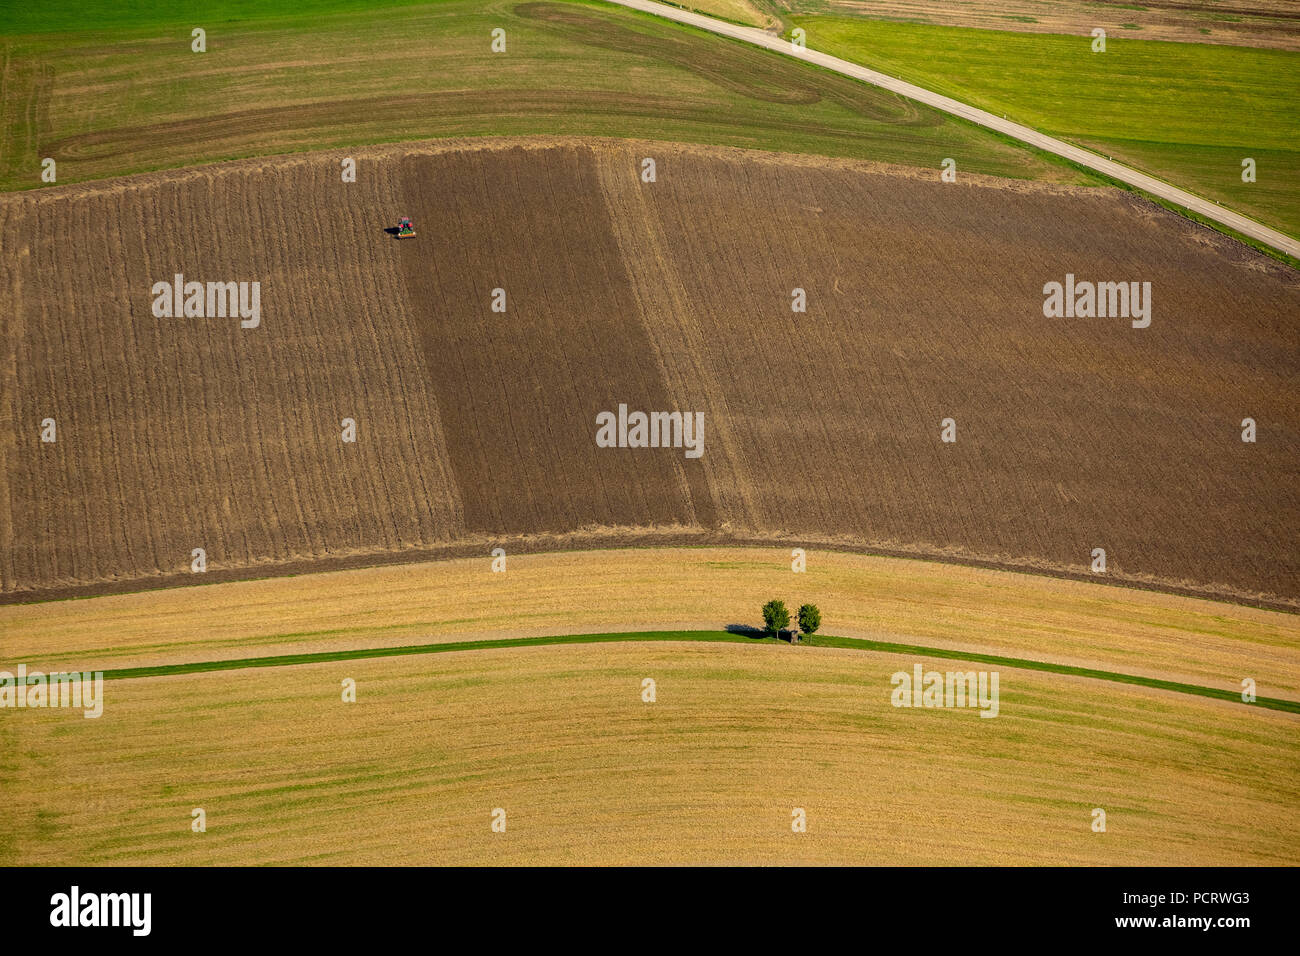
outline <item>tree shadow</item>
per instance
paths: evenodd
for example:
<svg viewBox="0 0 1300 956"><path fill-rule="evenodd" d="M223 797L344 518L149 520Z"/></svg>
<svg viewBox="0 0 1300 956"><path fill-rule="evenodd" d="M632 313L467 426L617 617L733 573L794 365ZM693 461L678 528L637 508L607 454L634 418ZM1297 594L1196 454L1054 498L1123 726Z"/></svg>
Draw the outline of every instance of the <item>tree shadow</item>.
<svg viewBox="0 0 1300 956"><path fill-rule="evenodd" d="M727 624L724 629L729 633L736 634L756 639L768 638L770 635L765 629L742 624Z"/></svg>
<svg viewBox="0 0 1300 956"><path fill-rule="evenodd" d="M789 643L794 643L795 629L780 629L775 635L762 628L741 624L730 624L725 626L726 632L748 637L755 640L773 638Z"/></svg>

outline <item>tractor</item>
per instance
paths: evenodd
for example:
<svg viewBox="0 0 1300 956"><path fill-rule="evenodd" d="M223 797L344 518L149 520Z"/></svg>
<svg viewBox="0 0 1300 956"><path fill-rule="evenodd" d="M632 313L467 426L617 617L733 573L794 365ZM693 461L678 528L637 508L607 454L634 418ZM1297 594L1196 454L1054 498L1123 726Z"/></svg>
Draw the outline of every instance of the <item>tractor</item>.
<svg viewBox="0 0 1300 956"><path fill-rule="evenodd" d="M416 232L409 217L402 217L399 223L397 233L397 238L402 239L416 236Z"/></svg>

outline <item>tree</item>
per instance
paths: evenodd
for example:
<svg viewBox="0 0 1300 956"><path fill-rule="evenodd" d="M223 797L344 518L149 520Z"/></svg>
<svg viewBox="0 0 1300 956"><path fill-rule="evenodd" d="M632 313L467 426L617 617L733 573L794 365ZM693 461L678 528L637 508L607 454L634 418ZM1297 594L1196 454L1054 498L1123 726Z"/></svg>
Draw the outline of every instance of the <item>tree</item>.
<svg viewBox="0 0 1300 956"><path fill-rule="evenodd" d="M761 609L767 632L774 634L788 627L790 619L789 613L783 601L776 598L767 602Z"/></svg>
<svg viewBox="0 0 1300 956"><path fill-rule="evenodd" d="M821 616L819 608L813 604L803 604L798 611L798 622L800 630L804 633L810 635L816 632L821 622Z"/></svg>

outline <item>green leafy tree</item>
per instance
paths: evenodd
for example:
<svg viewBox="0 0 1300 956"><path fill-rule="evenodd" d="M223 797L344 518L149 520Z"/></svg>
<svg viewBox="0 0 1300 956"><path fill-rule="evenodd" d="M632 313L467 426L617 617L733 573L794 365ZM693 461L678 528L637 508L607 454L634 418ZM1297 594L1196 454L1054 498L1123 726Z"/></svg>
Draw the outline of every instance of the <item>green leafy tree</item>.
<svg viewBox="0 0 1300 956"><path fill-rule="evenodd" d="M798 622L800 630L806 634L814 634L820 626L821 616L819 608L813 604L803 604L798 611Z"/></svg>
<svg viewBox="0 0 1300 956"><path fill-rule="evenodd" d="M761 609L767 632L774 634L788 627L790 619L789 613L783 601L776 598L767 602Z"/></svg>

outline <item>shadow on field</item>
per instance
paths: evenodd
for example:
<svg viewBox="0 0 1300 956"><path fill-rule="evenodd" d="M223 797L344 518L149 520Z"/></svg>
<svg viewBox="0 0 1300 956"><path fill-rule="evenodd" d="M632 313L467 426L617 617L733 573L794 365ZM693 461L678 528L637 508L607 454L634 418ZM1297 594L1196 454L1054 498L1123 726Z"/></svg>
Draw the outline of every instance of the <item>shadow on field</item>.
<svg viewBox="0 0 1300 956"><path fill-rule="evenodd" d="M774 635L762 628L740 624L730 624L725 626L725 630L729 633L740 635L757 640L769 639L773 637L781 641L794 644L794 631L783 628Z"/></svg>
<svg viewBox="0 0 1300 956"><path fill-rule="evenodd" d="M730 633L741 635L756 639L762 639L770 636L764 629L742 624L729 624L725 626L725 630Z"/></svg>
<svg viewBox="0 0 1300 956"><path fill-rule="evenodd" d="M386 227L384 230L385 233L391 236L396 237L400 231L399 227L394 226L392 227Z"/></svg>

